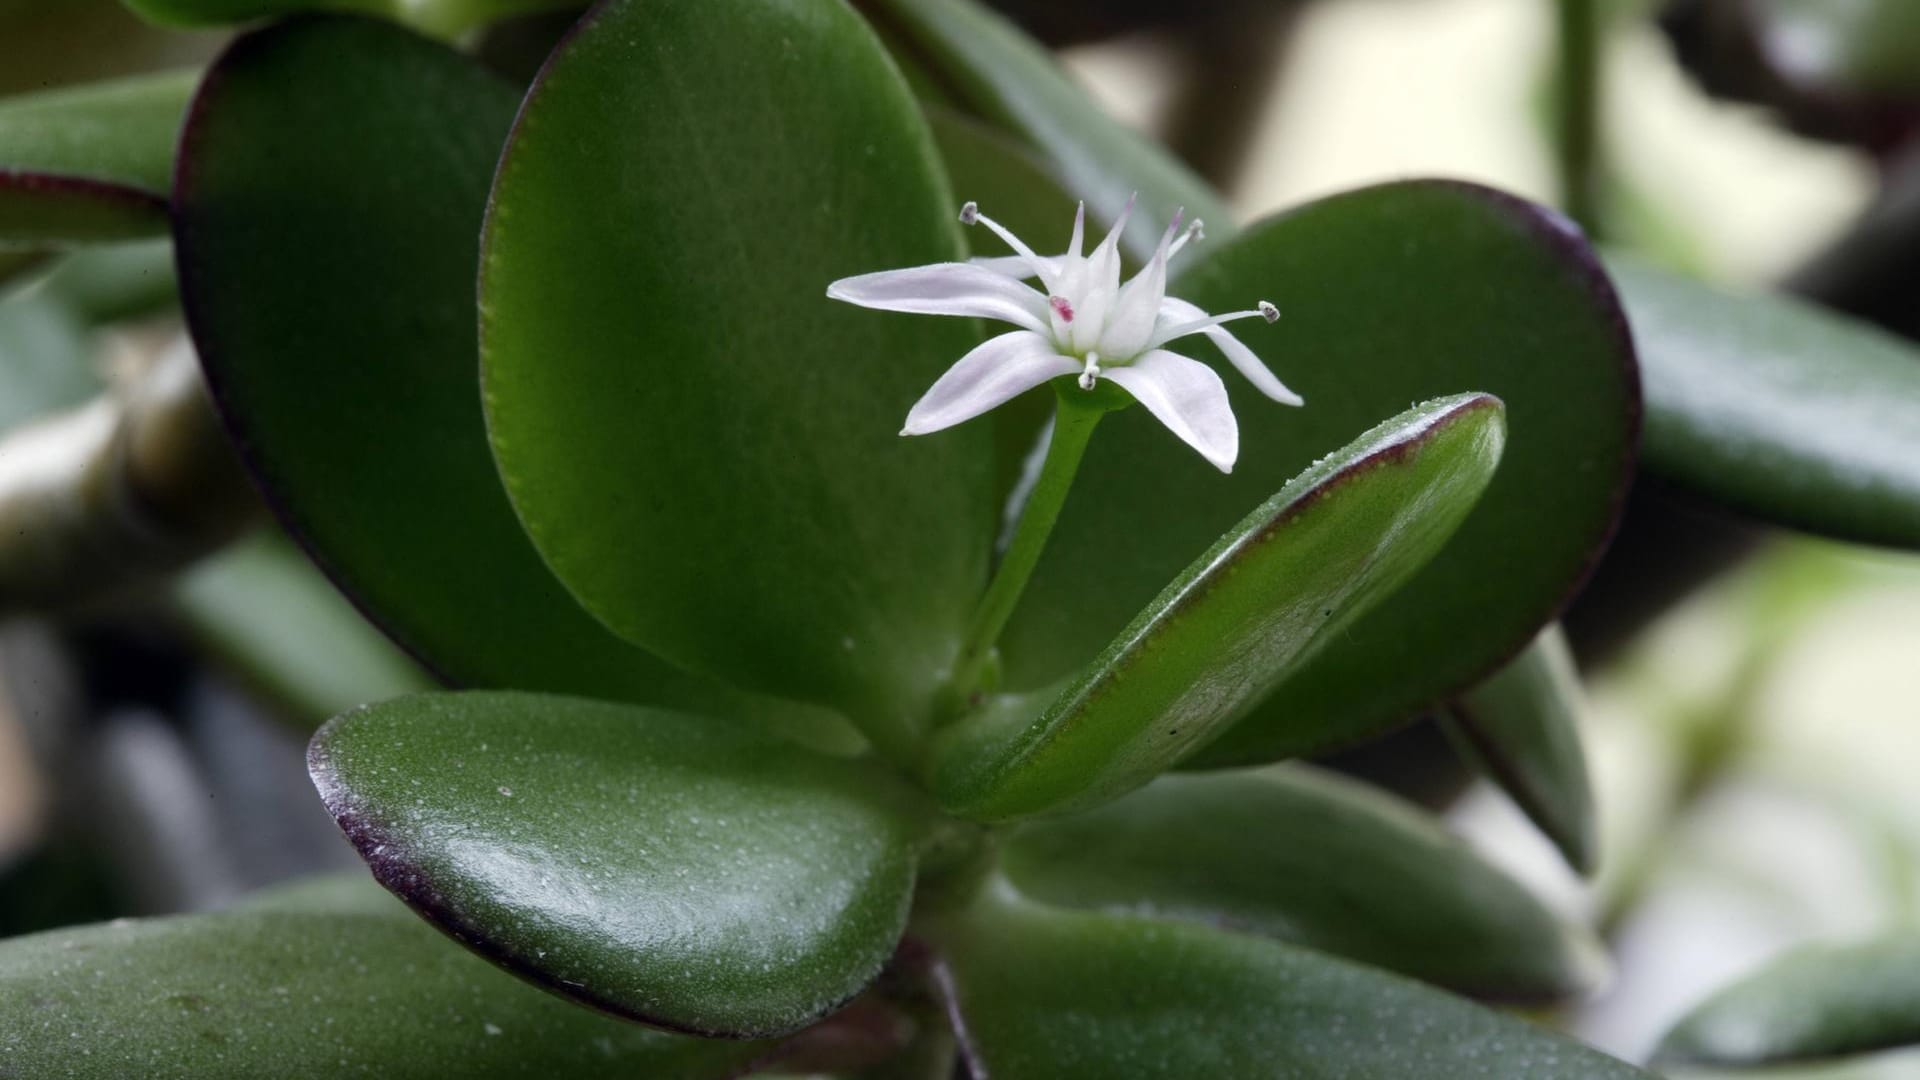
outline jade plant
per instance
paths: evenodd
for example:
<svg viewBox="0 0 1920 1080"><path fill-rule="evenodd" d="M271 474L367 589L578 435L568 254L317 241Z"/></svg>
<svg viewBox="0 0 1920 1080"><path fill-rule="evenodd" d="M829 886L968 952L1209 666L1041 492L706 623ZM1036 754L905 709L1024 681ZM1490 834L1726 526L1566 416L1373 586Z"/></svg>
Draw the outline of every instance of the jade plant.
<svg viewBox="0 0 1920 1080"><path fill-rule="evenodd" d="M1592 244L1560 211L1445 178L1387 182L1241 226L1204 181L1093 106L1035 42L970 0L605 0L585 12L552 0L126 0L158 24L238 28L208 67L0 100L0 266L23 276L164 237L189 340L149 377L211 394L134 395L80 451L89 497L0 543L0 593L15 605L134 560L153 578L242 529L222 468L234 451L277 521L357 607L443 686L400 671L312 733L310 779L366 869L273 889L221 911L56 930L0 942L0 1076L728 1076L801 1073L867 1078L1354 1077L1620 1078L1650 1075L1501 1007L1557 1005L1605 982L1602 942L1403 798L1309 760L1431 717L1581 874L1598 858L1573 663L1559 617L1603 556L1637 474L1760 518L1863 542L1920 545L1920 367L1910 346L1798 303L1722 292ZM171 304L59 268L27 300L102 323ZM542 62L499 62L484 45L511 30ZM1712 1040L1712 1013L1673 1037L1676 1057ZM1884 438L1843 437L1865 415Z"/></svg>

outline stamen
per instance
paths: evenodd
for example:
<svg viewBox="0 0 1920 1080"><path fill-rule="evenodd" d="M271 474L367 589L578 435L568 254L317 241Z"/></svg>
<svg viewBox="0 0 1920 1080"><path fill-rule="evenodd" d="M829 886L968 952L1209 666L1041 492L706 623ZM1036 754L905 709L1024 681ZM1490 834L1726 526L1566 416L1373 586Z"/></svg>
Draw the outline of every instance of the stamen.
<svg viewBox="0 0 1920 1080"><path fill-rule="evenodd" d="M968 201L963 204L959 214L960 223L971 226L976 223L978 216L978 204L974 201Z"/></svg>
<svg viewBox="0 0 1920 1080"><path fill-rule="evenodd" d="M1169 257L1177 253L1192 241L1205 239L1204 221L1199 218L1194 218L1187 226L1186 230L1173 244L1169 251Z"/></svg>
<svg viewBox="0 0 1920 1080"><path fill-rule="evenodd" d="M1097 352L1088 352L1085 357L1083 371L1078 378L1078 384L1082 390L1091 391L1095 386L1102 370L1099 364L1099 356Z"/></svg>
<svg viewBox="0 0 1920 1080"><path fill-rule="evenodd" d="M1053 295L1047 298L1052 309L1064 323L1071 323L1074 318L1074 312L1070 302L1065 296Z"/></svg>
<svg viewBox="0 0 1920 1080"><path fill-rule="evenodd" d="M1010 231L988 216L980 213L977 202L969 201L962 205L959 219L963 224L970 225L978 224L985 226L1017 253L1052 291L1056 285L1055 274L1050 266L1027 245Z"/></svg>
<svg viewBox="0 0 1920 1080"><path fill-rule="evenodd" d="M1262 317L1270 324L1275 323L1280 317L1280 313L1276 306L1265 300L1258 302L1257 308Z"/></svg>
<svg viewBox="0 0 1920 1080"><path fill-rule="evenodd" d="M1146 348L1153 349L1172 341L1222 324L1248 318L1259 317L1270 323L1277 321L1280 314L1277 308L1269 302L1261 301L1256 309L1246 310L1213 316L1165 328L1156 332Z"/></svg>

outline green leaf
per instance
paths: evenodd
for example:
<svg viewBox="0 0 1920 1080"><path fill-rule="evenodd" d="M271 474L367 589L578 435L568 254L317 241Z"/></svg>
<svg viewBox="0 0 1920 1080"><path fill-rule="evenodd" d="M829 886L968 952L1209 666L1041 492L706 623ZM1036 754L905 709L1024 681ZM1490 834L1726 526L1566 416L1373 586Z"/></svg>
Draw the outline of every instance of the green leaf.
<svg viewBox="0 0 1920 1080"><path fill-rule="evenodd" d="M1114 1077L1339 1077L1343 1080L1471 1080L1629 1080L1649 1075L1556 1035L1410 981L1297 947L1175 921L1061 912L1000 897L946 928L937 941L955 1022L976 1075L1063 1080L1109 1080Z"/></svg>
<svg viewBox="0 0 1920 1080"><path fill-rule="evenodd" d="M1121 414L1104 423L1024 601L1002 640L1009 688L1041 686L1084 664L1178 571L1227 527L1311 461L1412 402L1465 391L1492 392L1505 403L1512 442L1490 489L1447 547L1400 592L1328 642L1299 673L1197 760L1213 765L1261 762L1353 742L1481 681L1526 646L1565 603L1611 534L1631 471L1638 412L1637 375L1622 317L1605 277L1571 224L1548 211L1484 188L1444 180L1383 185L1321 200L1253 227L1175 280L1171 292L1214 312L1241 309L1264 296L1284 313L1275 326L1249 319L1234 329L1306 402L1299 410L1279 407L1227 372L1243 442L1234 474L1222 478L1144 415ZM1216 360L1211 345L1200 344L1194 354Z"/></svg>
<svg viewBox="0 0 1920 1080"><path fill-rule="evenodd" d="M880 26L917 49L913 57L970 109L1025 139L1044 159L1052 163L1068 189L1086 200L1092 217L1110 223L1137 192L1139 205L1124 239L1123 250L1137 262L1149 259L1172 212L1184 206L1188 216L1206 219L1217 239L1230 235L1236 218L1215 192L1164 149L1109 116L1061 71L1049 52L997 14L971 0L870 0L864 7ZM981 196L962 187L961 196L989 205Z"/></svg>
<svg viewBox="0 0 1920 1080"><path fill-rule="evenodd" d="M911 898L923 820L916 797L871 764L829 757L748 726L672 712L537 695L475 692L411 697L359 710L332 721L315 736L308 763L324 802L383 883L448 932L509 969L568 997L664 1028L737 1037L779 1034L803 1027L851 998L875 976L902 934Z"/></svg>
<svg viewBox="0 0 1920 1080"><path fill-rule="evenodd" d="M1655 1056L1661 1063L1748 1067L1811 1061L1920 1044L1920 935L1904 932L1844 945L1816 944L1793 950L1718 993L1689 1013L1663 1040Z"/></svg>
<svg viewBox="0 0 1920 1080"><path fill-rule="evenodd" d="M385 23L333 16L283 24L243 38L213 69L190 122L176 210L183 298L210 384L245 458L287 527L330 575L401 645L457 684L568 692L733 713L773 708L674 669L606 632L558 584L526 538L502 489L486 439L479 398L473 284L487 185L519 95L469 59Z"/></svg>
<svg viewBox="0 0 1920 1080"><path fill-rule="evenodd" d="M933 756L933 789L949 812L988 821L1090 807L1139 786L1228 726L1294 671L1315 645L1342 632L1401 585L1442 547L1493 477L1506 436L1500 401L1487 395L1461 395L1428 403L1388 420L1296 477L1232 528L1163 590L1090 666L1048 702L1036 721L1018 711L994 710L965 719L940 735Z"/></svg>
<svg viewBox="0 0 1920 1080"><path fill-rule="evenodd" d="M91 326L170 313L179 304L171 241L165 238L82 249L66 255L46 275L44 290Z"/></svg>
<svg viewBox="0 0 1920 1080"><path fill-rule="evenodd" d="M494 449L517 510L552 567L585 606L621 634L687 667L751 688L843 707L872 729L901 735L925 708L982 587L992 522L990 426L970 425L920 440L896 435L910 406L975 340L966 321L879 316L827 300L826 285L844 275L954 259L962 253L952 201L923 119L870 30L840 3L794 5L773 0L612 0L586 19L536 81L501 164L487 225L482 284L484 387Z"/></svg>
<svg viewBox="0 0 1920 1080"><path fill-rule="evenodd" d="M90 347L84 327L72 311L40 290L0 300L0 434L44 415L84 403L100 392L101 382L91 365Z"/></svg>
<svg viewBox="0 0 1920 1080"><path fill-rule="evenodd" d="M586 7L589 0L122 0L129 8L148 20L162 25L188 27L225 25L306 12L358 13L394 19L429 34L451 37L491 21L519 15Z"/></svg>
<svg viewBox="0 0 1920 1080"><path fill-rule="evenodd" d="M1856 94L1889 108L1888 98L1910 98L1920 91L1920 7L1907 0L1855 0L1843 4L1825 0L1753 0L1734 10L1736 17L1751 20L1754 45L1785 81L1803 90L1827 95Z"/></svg>
<svg viewBox="0 0 1920 1080"><path fill-rule="evenodd" d="M601 1016L524 985L454 946L358 874L272 893L239 910L64 929L0 943L0 1043L6 1076L20 1080L218 1077L234 1080L322 1080L362 1074L398 1079L543 1077L705 1080L731 1075L773 1049L765 1044L688 1039Z"/></svg>
<svg viewBox="0 0 1920 1080"><path fill-rule="evenodd" d="M1920 548L1920 348L1875 328L1786 297L1742 296L1674 275L1626 257L1610 256L1608 265L1630 315L1644 370L1648 410L1644 452L1647 469L1701 494L1764 519L1849 540Z"/></svg>
<svg viewBox="0 0 1920 1080"><path fill-rule="evenodd" d="M1579 677L1563 631L1555 623L1499 674L1455 700L1442 724L1457 750L1482 773L1498 785L1557 848L1576 872L1591 874L1597 854L1596 813L1579 726L1583 703Z"/></svg>
<svg viewBox="0 0 1920 1080"><path fill-rule="evenodd" d="M174 146L184 108L198 76L190 71L139 77L0 100L0 248L58 246L152 236L164 232Z"/></svg>
<svg viewBox="0 0 1920 1080"><path fill-rule="evenodd" d="M1508 1001L1552 1001L1592 988L1605 965L1596 940L1563 922L1521 886L1443 830L1432 818L1369 786L1306 767L1276 766L1257 771L1164 776L1142 790L1085 814L1023 826L1003 844L1002 870L1021 893L1048 904L1172 917L1267 936L1378 965L1473 996Z"/></svg>

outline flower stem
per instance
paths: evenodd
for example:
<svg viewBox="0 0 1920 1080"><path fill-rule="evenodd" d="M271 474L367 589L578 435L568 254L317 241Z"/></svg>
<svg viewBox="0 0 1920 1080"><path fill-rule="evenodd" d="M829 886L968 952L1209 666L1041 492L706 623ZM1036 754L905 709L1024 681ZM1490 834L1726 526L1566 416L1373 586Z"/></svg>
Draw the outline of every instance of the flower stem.
<svg viewBox="0 0 1920 1080"><path fill-rule="evenodd" d="M1562 205L1596 242L1604 238L1604 197L1605 173L1601 147L1603 52L1606 24L1597 0L1557 0L1558 62L1556 96L1556 160Z"/></svg>
<svg viewBox="0 0 1920 1080"><path fill-rule="evenodd" d="M951 683L964 697L980 689L984 672L995 654L995 645L1023 593L1058 518L1093 431L1101 417L1115 406L1108 394L1059 389L1053 429L1041 471L1021 512L1012 539L974 616Z"/></svg>

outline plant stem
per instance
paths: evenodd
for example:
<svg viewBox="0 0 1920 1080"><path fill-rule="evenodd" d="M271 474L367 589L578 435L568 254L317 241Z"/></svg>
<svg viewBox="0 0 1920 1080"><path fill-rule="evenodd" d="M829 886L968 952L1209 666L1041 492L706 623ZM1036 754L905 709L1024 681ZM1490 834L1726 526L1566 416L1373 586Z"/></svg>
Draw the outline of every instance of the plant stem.
<svg viewBox="0 0 1920 1080"><path fill-rule="evenodd" d="M1558 50L1555 129L1559 182L1563 207L1597 241L1603 237L1604 186L1600 143L1601 47L1604 35L1598 0L1557 0Z"/></svg>
<svg viewBox="0 0 1920 1080"><path fill-rule="evenodd" d="M1106 395L1090 395L1071 390L1059 390L1053 429L1042 468L1018 520L1013 537L976 612L957 662L952 684L964 697L979 689L984 671L994 655L996 642L1013 612L1046 545L1098 420L1112 407Z"/></svg>

